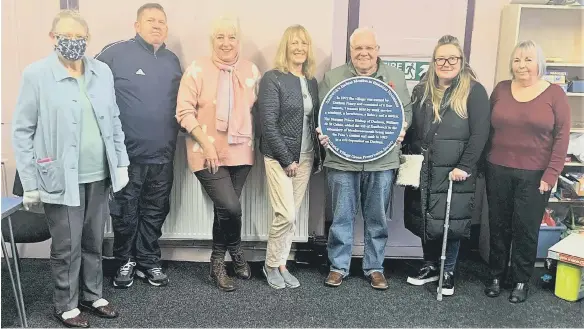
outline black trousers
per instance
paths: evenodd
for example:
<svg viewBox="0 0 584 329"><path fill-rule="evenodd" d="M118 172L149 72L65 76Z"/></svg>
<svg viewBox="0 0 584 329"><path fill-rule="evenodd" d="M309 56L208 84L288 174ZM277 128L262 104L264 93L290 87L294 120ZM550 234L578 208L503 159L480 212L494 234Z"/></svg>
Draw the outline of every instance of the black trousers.
<svg viewBox="0 0 584 329"><path fill-rule="evenodd" d="M129 164L129 182L124 189L114 194L114 199L110 201L110 211L114 233L114 240L113 255L119 261L124 263L131 259L135 260L140 268L147 269L161 267L160 261L161 253L158 241L162 233L162 227L170 208L170 194L173 183L173 162L163 164Z"/></svg>
<svg viewBox="0 0 584 329"><path fill-rule="evenodd" d="M543 170L524 170L505 167L488 163L486 174L486 184L489 209L490 244L490 255L489 260L492 276L503 279L508 274L513 283L524 283L529 282L533 272L536 257L539 231L544 212L550 196L550 191L540 194L539 189L541 178L543 174ZM506 271L510 256L511 257L510 274Z"/></svg>
<svg viewBox="0 0 584 329"><path fill-rule="evenodd" d="M220 167L216 174L212 174L206 169L195 172L196 176L214 204L213 241L214 247L234 247L240 244L241 240L241 233L242 221L241 223L242 211L240 201L241 192L251 168L248 164L243 166L234 166Z"/></svg>

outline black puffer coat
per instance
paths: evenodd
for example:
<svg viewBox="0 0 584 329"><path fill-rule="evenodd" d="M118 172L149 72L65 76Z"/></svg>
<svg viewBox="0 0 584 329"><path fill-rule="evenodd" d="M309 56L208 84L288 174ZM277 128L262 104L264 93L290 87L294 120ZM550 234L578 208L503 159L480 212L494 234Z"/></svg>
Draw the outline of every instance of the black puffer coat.
<svg viewBox="0 0 584 329"><path fill-rule="evenodd" d="M422 238L423 241L441 239L443 235L449 177L449 173L456 167L472 175L464 181L454 182L450 212L449 239L469 238L473 210L476 185L476 168L489 134L490 126L490 109L488 96L484 87L479 83L473 83L467 102L468 118L462 119L449 106L443 110L442 119L429 145L425 145L426 136L433 124L434 116L431 102L419 103L424 86L422 82L414 88L412 98L415 102L413 106L413 119L404 142L404 153L424 155L419 189L406 188L404 220L407 228Z"/></svg>
<svg viewBox="0 0 584 329"><path fill-rule="evenodd" d="M300 78L290 73L283 73L277 70L270 70L261 78L257 104L259 112L259 121L256 125L261 135L260 140L260 151L265 155L278 161L284 169L293 162L299 162L302 140L304 113L304 102L301 87ZM311 138L313 143L314 157L313 171L321 171L324 150L320 147L315 130L318 122L319 106L318 85L316 79L307 79L307 84L313 105L313 114L310 121Z"/></svg>

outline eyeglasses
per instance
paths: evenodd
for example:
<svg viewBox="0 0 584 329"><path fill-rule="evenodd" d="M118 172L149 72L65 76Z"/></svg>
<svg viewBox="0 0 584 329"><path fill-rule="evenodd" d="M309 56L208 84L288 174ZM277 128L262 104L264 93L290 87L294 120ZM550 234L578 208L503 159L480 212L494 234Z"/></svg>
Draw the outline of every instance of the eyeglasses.
<svg viewBox="0 0 584 329"><path fill-rule="evenodd" d="M435 58L434 61L438 66L444 66L447 61L449 65L455 65L463 58L461 57L457 57L451 56L453 57L445 58Z"/></svg>

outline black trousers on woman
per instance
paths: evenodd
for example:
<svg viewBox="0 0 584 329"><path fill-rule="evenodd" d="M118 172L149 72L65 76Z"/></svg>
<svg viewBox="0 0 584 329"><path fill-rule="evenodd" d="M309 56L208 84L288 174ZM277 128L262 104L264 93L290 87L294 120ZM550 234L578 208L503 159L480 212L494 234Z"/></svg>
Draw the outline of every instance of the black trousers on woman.
<svg viewBox="0 0 584 329"><path fill-rule="evenodd" d="M493 278L506 279L502 276L508 274L513 283L528 283L533 272L536 257L539 231L544 212L550 196L550 192L540 193L539 188L543 170L527 170L511 168L488 163L486 174L486 185L489 208L490 252L489 262ZM510 273L505 273L510 256L511 258Z"/></svg>
<svg viewBox="0 0 584 329"><path fill-rule="evenodd" d="M213 241L213 250L224 250L239 247L241 240L241 233L242 221L241 223L242 211L240 201L240 196L247 177L251 169L250 165L236 166L220 167L217 173L212 174L206 169L194 173L214 204Z"/></svg>

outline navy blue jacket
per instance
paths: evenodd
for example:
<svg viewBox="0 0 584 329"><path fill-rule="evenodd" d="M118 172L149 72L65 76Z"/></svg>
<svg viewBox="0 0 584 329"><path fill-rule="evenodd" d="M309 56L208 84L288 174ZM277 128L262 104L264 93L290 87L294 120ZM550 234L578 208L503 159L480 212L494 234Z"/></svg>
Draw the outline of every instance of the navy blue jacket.
<svg viewBox="0 0 584 329"><path fill-rule="evenodd" d="M154 54L154 48L138 35L133 38L125 41L120 41L108 45L95 57L109 66L113 74L117 104L120 111L120 118L125 136L125 143L131 163L146 164L161 164L173 161L179 126L175 118L177 97L182 71L177 56L163 45Z"/></svg>

